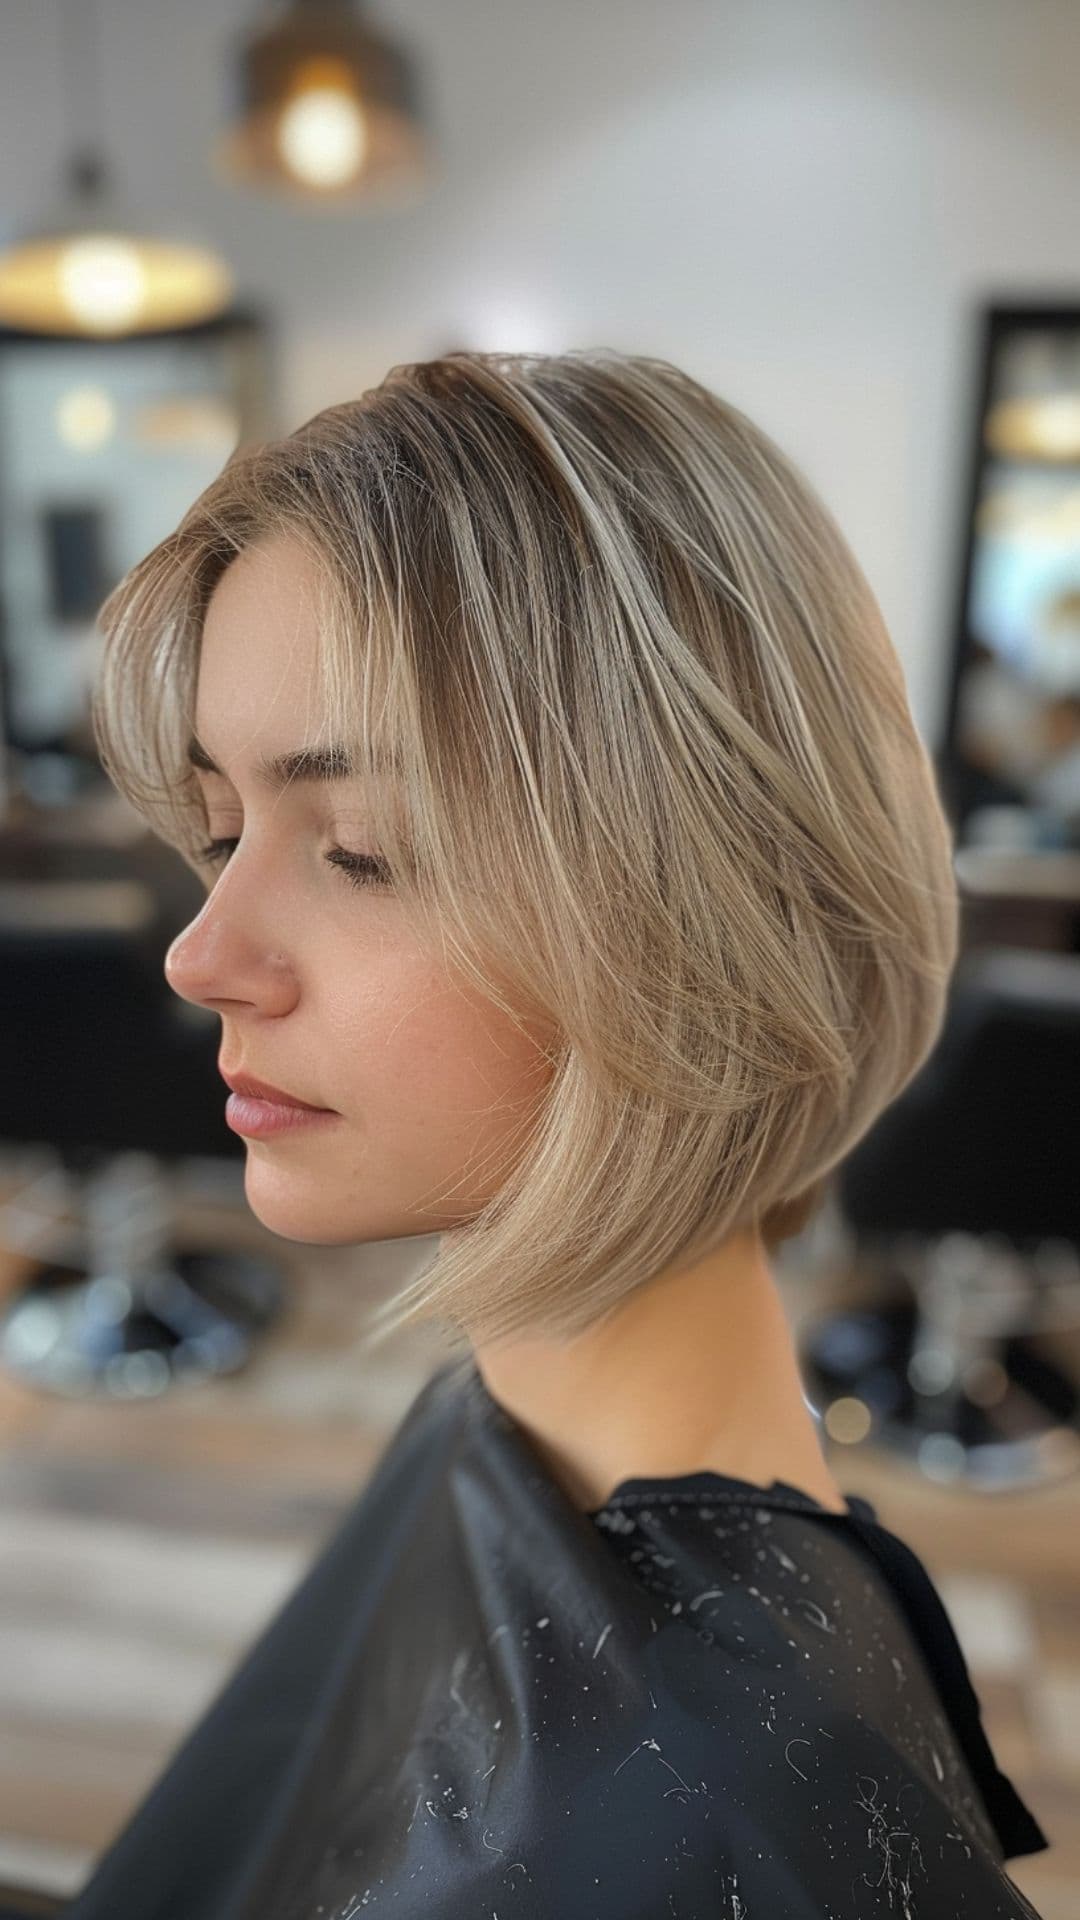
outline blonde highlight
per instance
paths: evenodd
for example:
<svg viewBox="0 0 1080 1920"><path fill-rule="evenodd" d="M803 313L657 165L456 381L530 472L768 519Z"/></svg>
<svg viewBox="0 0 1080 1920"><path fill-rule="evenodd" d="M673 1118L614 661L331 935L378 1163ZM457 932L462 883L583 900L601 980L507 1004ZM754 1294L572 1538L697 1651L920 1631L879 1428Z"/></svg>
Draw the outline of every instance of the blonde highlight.
<svg viewBox="0 0 1080 1920"><path fill-rule="evenodd" d="M433 1261L378 1317L375 1338L432 1315L480 1342L529 1331L571 1337L660 1270L690 1264L747 1227L772 1248L806 1226L839 1163L923 1064L939 1033L959 934L951 833L909 708L902 669L871 590L829 511L784 453L743 414L666 361L593 349L551 356L461 352L395 367L367 394L321 412L290 436L236 452L175 529L119 582L98 614L106 642L92 712L102 762L115 784L190 865L205 822L184 753L193 725L200 629L210 594L233 557L255 542L289 532L317 557L326 726L371 774L375 829L405 910L452 964L510 1015L526 1004L552 1023L551 1078L535 1117L511 1136L491 1201L442 1238ZM392 790L374 776L389 763L399 778Z"/></svg>

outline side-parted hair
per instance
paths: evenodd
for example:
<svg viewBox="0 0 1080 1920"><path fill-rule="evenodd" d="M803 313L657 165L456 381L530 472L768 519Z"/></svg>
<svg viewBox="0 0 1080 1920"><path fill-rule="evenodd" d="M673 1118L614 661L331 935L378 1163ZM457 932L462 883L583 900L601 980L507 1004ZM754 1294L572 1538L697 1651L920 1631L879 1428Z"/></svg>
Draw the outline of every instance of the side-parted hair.
<svg viewBox="0 0 1080 1920"><path fill-rule="evenodd" d="M420 935L513 1018L524 1004L553 1024L546 1095L507 1153L494 1198L440 1239L434 1259L377 1316L375 1338L431 1316L485 1342L527 1333L568 1339L663 1269L690 1266L735 1233L757 1229L768 1249L804 1229L841 1161L913 1077L939 1037L959 935L952 837L881 610L834 519L795 465L740 411L664 360L597 349L546 355L461 352L392 368L377 388L319 413L287 438L237 449L173 531L123 577L98 612L105 643L91 711L102 764L114 784L195 871L208 824L189 762L203 615L224 568L251 543L287 533L316 558L326 736L347 743L371 796L371 825L402 907Z"/></svg>

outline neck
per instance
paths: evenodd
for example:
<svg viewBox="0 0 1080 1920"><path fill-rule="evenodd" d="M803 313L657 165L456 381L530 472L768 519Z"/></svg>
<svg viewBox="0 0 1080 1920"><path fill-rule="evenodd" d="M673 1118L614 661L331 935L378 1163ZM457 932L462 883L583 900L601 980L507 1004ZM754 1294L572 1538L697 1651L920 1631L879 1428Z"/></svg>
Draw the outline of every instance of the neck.
<svg viewBox="0 0 1080 1920"><path fill-rule="evenodd" d="M833 1511L846 1511L845 1502L828 1468L812 1413L805 1401L793 1337L760 1237L750 1234L735 1237L695 1267L647 1281L600 1323L565 1341L532 1337L473 1347L476 1364L490 1393L523 1429L571 1501L584 1512L601 1507L619 1482L630 1477L666 1477L707 1469L765 1486L779 1478L817 1498Z"/></svg>

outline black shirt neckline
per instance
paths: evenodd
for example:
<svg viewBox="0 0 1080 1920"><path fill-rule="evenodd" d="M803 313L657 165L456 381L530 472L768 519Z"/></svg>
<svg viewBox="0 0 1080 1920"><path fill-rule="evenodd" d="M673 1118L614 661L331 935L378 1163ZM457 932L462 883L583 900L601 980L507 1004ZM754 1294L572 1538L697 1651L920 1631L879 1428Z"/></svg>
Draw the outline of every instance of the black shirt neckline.
<svg viewBox="0 0 1080 1920"><path fill-rule="evenodd" d="M602 1503L588 1512L591 1519L612 1509L629 1505L638 1506L650 1501L659 1504L671 1501L688 1504L705 1504L716 1500L761 1506L780 1506L818 1513L827 1519L845 1521L869 1504L839 1489L848 1509L841 1514L827 1507L815 1496L785 1480L775 1479L767 1486L710 1469L700 1469L669 1476L633 1476L622 1479Z"/></svg>
<svg viewBox="0 0 1080 1920"><path fill-rule="evenodd" d="M877 1517L869 1503L840 1489L848 1511L836 1513L806 1491L778 1478L767 1486L711 1469L704 1468L668 1476L625 1476L599 1506L582 1512L591 1519L625 1506L640 1506L649 1501L707 1504L710 1499L762 1506L777 1506L820 1514L823 1518L844 1523L860 1517ZM483 1411L510 1426L527 1443L529 1438L514 1417L489 1390L474 1355L465 1361L465 1378Z"/></svg>

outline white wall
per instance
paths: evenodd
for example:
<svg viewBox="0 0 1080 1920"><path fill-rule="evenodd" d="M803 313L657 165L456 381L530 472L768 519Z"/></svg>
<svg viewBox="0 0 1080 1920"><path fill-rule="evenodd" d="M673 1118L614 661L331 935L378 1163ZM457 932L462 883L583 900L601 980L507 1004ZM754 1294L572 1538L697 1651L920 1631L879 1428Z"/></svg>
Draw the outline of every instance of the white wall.
<svg viewBox="0 0 1080 1920"><path fill-rule="evenodd" d="M954 541L967 467L975 304L982 296L1080 299L1080 6L1069 0L528 0L384 0L369 10L424 55L442 175L426 202L396 213L307 214L219 182L209 152L227 105L225 65L230 38L254 16L248 0L98 0L108 149L131 199L155 224L196 226L229 254L246 300L267 305L281 327L282 429L378 380L390 364L455 344L549 349L600 344L669 356L754 416L798 459L838 516L880 599L905 666L916 722L937 739L953 611ZM54 183L65 110L54 13L34 0L5 0L0 71L0 235L42 211ZM89 83L82 129L100 123Z"/></svg>

